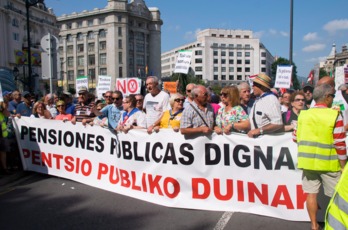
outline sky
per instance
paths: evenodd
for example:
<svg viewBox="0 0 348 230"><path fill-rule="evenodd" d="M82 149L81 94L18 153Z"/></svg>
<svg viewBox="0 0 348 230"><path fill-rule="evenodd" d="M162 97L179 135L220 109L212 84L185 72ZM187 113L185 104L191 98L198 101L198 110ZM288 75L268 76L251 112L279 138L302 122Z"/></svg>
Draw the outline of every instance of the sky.
<svg viewBox="0 0 348 230"><path fill-rule="evenodd" d="M162 39L161 50L165 52L196 40L196 32L210 28L251 30L254 34L266 47L272 55L289 59L290 48L290 0L176 0L143 0L148 7L157 7L160 11L163 22L162 29ZM324 60L330 53L333 44L336 44L336 52L341 52L342 46L348 43L348 23L347 0L293 0L293 61L296 65L298 76L307 77L311 70L320 60ZM45 0L46 7L53 9L56 16L100 8L104 8L107 4L107 0Z"/></svg>

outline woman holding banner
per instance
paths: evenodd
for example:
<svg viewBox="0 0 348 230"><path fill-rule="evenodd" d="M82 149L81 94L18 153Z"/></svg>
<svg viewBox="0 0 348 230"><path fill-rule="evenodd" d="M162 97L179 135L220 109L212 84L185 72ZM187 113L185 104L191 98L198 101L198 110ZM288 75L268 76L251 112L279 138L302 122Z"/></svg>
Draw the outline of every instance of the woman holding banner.
<svg viewBox="0 0 348 230"><path fill-rule="evenodd" d="M154 131L158 132L160 129L165 128L170 128L174 130L176 132L178 132L180 128L180 122L183 110L184 110L184 103L185 99L184 96L179 93L173 93L175 94L171 94L169 101L171 108L171 109L164 112L160 120L155 123Z"/></svg>
<svg viewBox="0 0 348 230"><path fill-rule="evenodd" d="M130 130L133 129L141 129L146 128L146 117L144 113L136 107L136 103L137 103L136 99L134 95L129 95L124 98L122 104L123 102L123 109L124 111L120 119L116 129L118 131L126 133Z"/></svg>
<svg viewBox="0 0 348 230"><path fill-rule="evenodd" d="M233 131L241 132L246 133L246 131L250 129L250 124L248 116L246 112L245 112L240 104L240 100L239 91L237 86L227 86L222 89L220 94L222 102L225 106L219 109L218 113L216 117L216 125L214 131L218 134L223 134L221 133L229 134Z"/></svg>

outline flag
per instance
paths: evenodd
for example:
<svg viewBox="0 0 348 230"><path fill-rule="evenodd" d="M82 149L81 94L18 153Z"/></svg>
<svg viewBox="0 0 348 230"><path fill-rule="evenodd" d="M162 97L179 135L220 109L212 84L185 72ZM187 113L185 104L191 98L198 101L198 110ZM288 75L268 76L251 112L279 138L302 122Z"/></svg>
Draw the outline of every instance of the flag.
<svg viewBox="0 0 348 230"><path fill-rule="evenodd" d="M313 83L314 75L314 70L311 70L307 78L307 83Z"/></svg>

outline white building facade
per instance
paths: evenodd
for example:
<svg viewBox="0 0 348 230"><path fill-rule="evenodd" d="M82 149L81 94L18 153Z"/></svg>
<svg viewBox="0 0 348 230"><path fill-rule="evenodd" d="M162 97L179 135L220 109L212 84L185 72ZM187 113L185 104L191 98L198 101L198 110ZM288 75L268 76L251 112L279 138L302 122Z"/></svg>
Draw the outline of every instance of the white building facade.
<svg viewBox="0 0 348 230"><path fill-rule="evenodd" d="M261 42L258 38L253 38L253 31L245 30L234 30L212 29L207 29L197 33L197 41L176 48L161 54L162 77L167 77L172 75L175 67L178 51L183 50L192 50L193 52L191 63L191 67L194 72L196 77L201 79L207 83L212 85L216 84L222 86L234 84L247 80L248 77L259 73L264 73L270 76L271 72L271 66L275 59Z"/></svg>
<svg viewBox="0 0 348 230"><path fill-rule="evenodd" d="M126 0L108 0L107 6L102 9L94 9L90 11L86 10L80 13L74 13L67 15L63 15L57 18L58 24L60 28L59 38L60 42L59 52L61 61L62 79L59 86L66 90L75 87L75 81L77 76L88 76L90 92L96 88L98 76L103 75L111 76L112 82L112 91L117 78L137 77L142 78L149 74L159 75L161 71L160 54L161 56L161 26L163 23L160 17L160 12L158 8L148 8L143 0L133 0L129 2Z"/></svg>
<svg viewBox="0 0 348 230"><path fill-rule="evenodd" d="M28 43L27 30L26 9L25 0L0 0L0 68L4 68L12 71L16 68L18 70L17 83L18 88L24 89L25 84L28 84ZM41 51L40 42L43 36L47 35L48 33L58 36L59 30L56 26L56 18L52 10L46 7L43 0L42 0L34 6L29 7L29 25L30 33L32 77L31 81L34 86L34 90L35 92L44 90L44 86L47 82L41 78Z"/></svg>

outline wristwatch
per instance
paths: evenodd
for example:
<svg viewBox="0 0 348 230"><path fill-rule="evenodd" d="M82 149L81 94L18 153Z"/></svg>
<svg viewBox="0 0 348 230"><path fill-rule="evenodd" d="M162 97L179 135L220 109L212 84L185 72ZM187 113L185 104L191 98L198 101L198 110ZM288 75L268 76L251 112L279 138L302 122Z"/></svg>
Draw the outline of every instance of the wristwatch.
<svg viewBox="0 0 348 230"><path fill-rule="evenodd" d="M261 126L260 131L260 135L263 135L263 130Z"/></svg>

